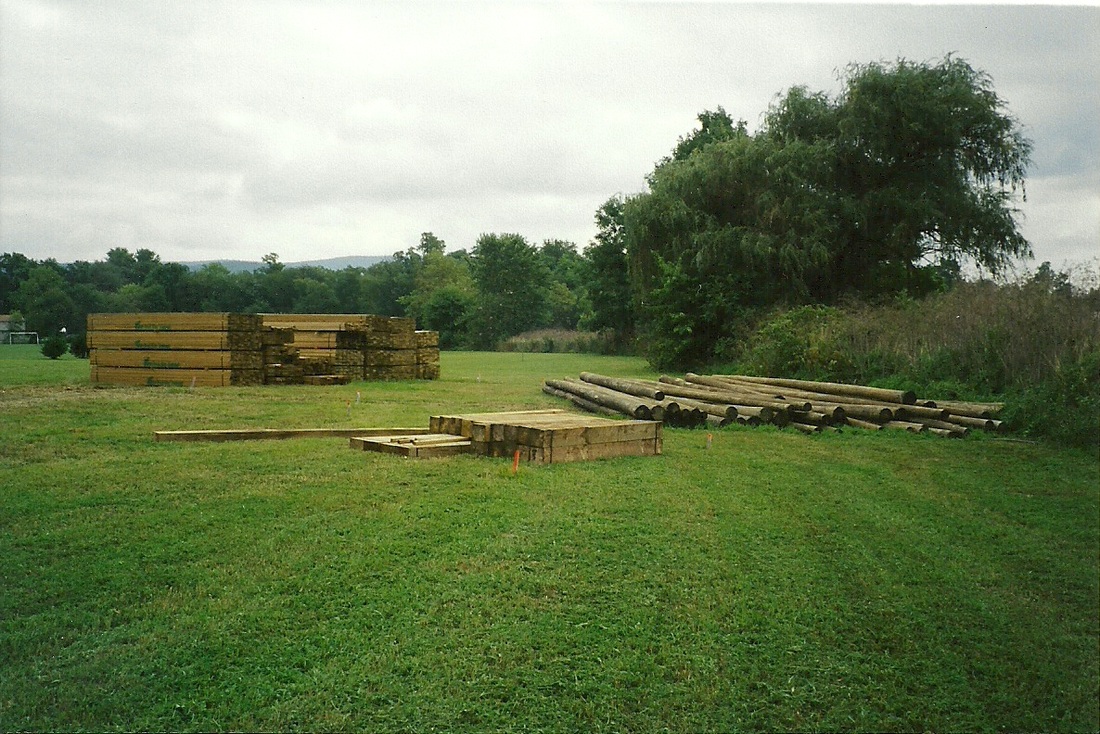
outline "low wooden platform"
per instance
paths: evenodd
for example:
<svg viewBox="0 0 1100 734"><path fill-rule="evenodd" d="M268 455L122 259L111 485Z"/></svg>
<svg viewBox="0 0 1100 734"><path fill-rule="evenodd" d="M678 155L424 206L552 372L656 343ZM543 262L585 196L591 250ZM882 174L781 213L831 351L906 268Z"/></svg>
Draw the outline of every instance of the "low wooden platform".
<svg viewBox="0 0 1100 734"><path fill-rule="evenodd" d="M438 458L471 452L471 441L461 436L435 433L426 434L370 437L354 437L349 440L351 448L399 455L408 458Z"/></svg>
<svg viewBox="0 0 1100 734"><path fill-rule="evenodd" d="M660 454L662 446L661 423L656 421L616 420L570 413L562 410L544 410L440 416L433 416L429 422L432 434L456 435L470 440L472 454L511 458L517 450L522 461L544 464L589 460L627 456L651 456Z"/></svg>

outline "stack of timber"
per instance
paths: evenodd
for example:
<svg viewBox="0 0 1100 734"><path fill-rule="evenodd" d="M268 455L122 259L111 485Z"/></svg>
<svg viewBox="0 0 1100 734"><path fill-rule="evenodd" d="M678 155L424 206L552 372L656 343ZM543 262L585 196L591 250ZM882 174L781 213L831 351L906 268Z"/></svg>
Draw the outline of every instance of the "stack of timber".
<svg viewBox="0 0 1100 734"><path fill-rule="evenodd" d="M440 375L440 364L439 333L435 331L417 330L415 334L416 362L416 379L431 380L438 379Z"/></svg>
<svg viewBox="0 0 1100 734"><path fill-rule="evenodd" d="M294 333L293 343L308 374L312 371L318 374L334 373L355 380L409 380L418 378L418 339L414 320L407 318L349 314L263 314L264 325L292 329ZM424 332L435 335L435 369L430 380L438 376L438 333Z"/></svg>
<svg viewBox="0 0 1100 734"><path fill-rule="evenodd" d="M259 385L265 382L266 349L286 335L267 334L258 315L222 313L125 313L121 314L90 314L86 320L92 383L98 384L131 385L206 386Z"/></svg>
<svg viewBox="0 0 1100 734"><path fill-rule="evenodd" d="M892 429L950 437L964 437L972 429L999 431L1003 425L995 418L1003 404L921 400L911 392L846 384L734 375L700 375L689 373L682 379L663 375L658 381L615 378L584 372L579 379L546 380L543 391L568 400L577 407L596 413L625 415L638 419L651 419L678 427L772 424L810 433L849 427L871 430Z"/></svg>
<svg viewBox="0 0 1100 734"><path fill-rule="evenodd" d="M433 416L430 420L431 433L470 441L469 453L486 456L511 458L518 452L520 459L532 463L547 464L629 456L652 456L661 454L662 443L661 422L646 420L613 420L576 414L561 410L537 410L512 412Z"/></svg>

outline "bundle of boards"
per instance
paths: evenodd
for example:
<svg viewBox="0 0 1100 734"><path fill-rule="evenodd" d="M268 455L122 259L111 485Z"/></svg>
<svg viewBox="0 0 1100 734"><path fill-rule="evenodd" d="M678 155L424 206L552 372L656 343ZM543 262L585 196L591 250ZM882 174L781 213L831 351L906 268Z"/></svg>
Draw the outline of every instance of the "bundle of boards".
<svg viewBox="0 0 1100 734"><path fill-rule="evenodd" d="M87 318L87 338L92 382L98 384L200 387L265 384L266 368L280 363L285 345L293 336L287 331L265 328L260 317L253 314L221 313L123 313L119 314L90 314Z"/></svg>
<svg viewBox="0 0 1100 734"><path fill-rule="evenodd" d="M293 344L302 360L322 363L334 373L343 375L352 380L393 380L438 379L440 371L438 331L416 331L415 321L411 318L356 314L262 314L264 326L293 329Z"/></svg>
<svg viewBox="0 0 1100 734"><path fill-rule="evenodd" d="M610 377L584 371L578 379L546 380L543 390L590 412L626 415L633 418L658 420L672 426L723 426L735 422L747 425L771 424L811 433L847 426L870 430L893 429L951 437L963 437L972 429L998 431L1002 425L994 416L1002 409L1002 404L920 400L913 392L846 384L739 375L701 375L689 373L683 378L661 376L658 381Z"/></svg>
<svg viewBox="0 0 1100 734"><path fill-rule="evenodd" d="M339 384L354 380L388 380L435 379L439 377L438 333L415 330L414 320L370 315L296 315L229 313L124 313L88 315L87 330L92 383L98 384L197 387L246 386L272 384Z"/></svg>

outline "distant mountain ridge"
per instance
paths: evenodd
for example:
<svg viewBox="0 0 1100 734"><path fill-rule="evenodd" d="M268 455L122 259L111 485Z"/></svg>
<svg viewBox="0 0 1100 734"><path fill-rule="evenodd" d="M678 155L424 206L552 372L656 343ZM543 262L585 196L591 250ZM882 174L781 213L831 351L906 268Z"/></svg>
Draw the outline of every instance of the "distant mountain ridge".
<svg viewBox="0 0 1100 734"><path fill-rule="evenodd" d="M368 268L378 263L390 260L390 256L348 256L335 258L282 263L287 268L318 267L335 271L343 270L350 267L355 268ZM207 265L216 263L223 266L232 273L247 272L254 271L264 266L263 261L225 260L213 260L209 261L180 262L192 271L196 271Z"/></svg>

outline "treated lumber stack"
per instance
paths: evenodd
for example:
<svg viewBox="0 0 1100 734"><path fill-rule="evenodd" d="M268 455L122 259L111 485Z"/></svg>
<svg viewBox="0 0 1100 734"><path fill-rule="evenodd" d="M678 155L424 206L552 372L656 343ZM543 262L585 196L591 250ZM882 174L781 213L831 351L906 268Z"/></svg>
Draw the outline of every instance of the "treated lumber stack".
<svg viewBox="0 0 1100 734"><path fill-rule="evenodd" d="M658 381L614 378L582 372L579 380L546 380L543 391L563 398L590 412L617 413L637 418L647 415L670 426L722 426L735 422L747 425L771 424L813 434L846 426L871 430L891 429L950 437L964 437L972 429L999 431L1002 423L994 418L1002 404L923 401L911 392L856 385L734 375L700 375L689 373L683 378L661 376Z"/></svg>
<svg viewBox="0 0 1100 734"><path fill-rule="evenodd" d="M356 380L392 380L433 379L438 377L438 333L424 332L435 335L435 370L425 369L423 378L418 367L418 339L414 321L408 318L355 314L263 314L264 325L293 329L294 344L303 363L321 365L335 373ZM306 366L307 374L312 370Z"/></svg>
<svg viewBox="0 0 1100 734"><path fill-rule="evenodd" d="M662 446L661 424L655 421L615 420L578 415L559 410L433 416L430 420L431 432L461 437L470 441L470 453L487 456L512 458L517 451L523 461L543 464L590 460L626 456L651 456L660 454Z"/></svg>
<svg viewBox="0 0 1100 734"><path fill-rule="evenodd" d="M417 330L414 335L415 339L416 359L416 379L431 380L438 379L440 375L440 362L439 333L435 331Z"/></svg>
<svg viewBox="0 0 1100 734"><path fill-rule="evenodd" d="M195 386L259 385L264 383L265 353L265 334L262 321L257 315L228 313L126 313L122 314L90 314L87 319L87 334L92 382L97 384Z"/></svg>

